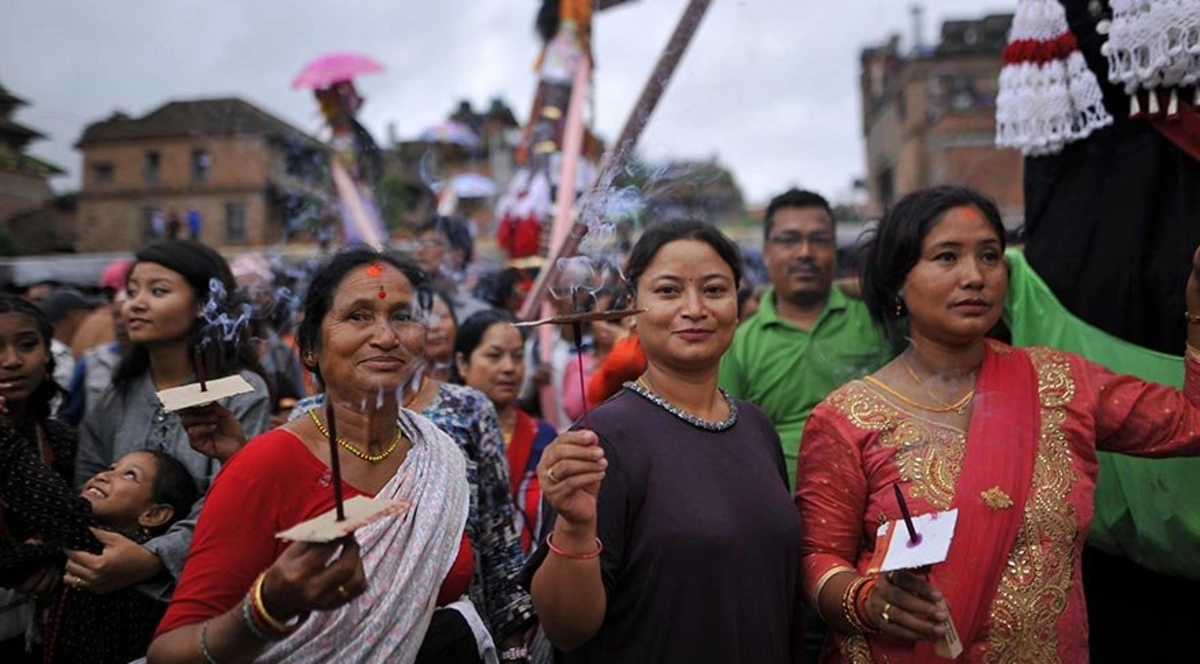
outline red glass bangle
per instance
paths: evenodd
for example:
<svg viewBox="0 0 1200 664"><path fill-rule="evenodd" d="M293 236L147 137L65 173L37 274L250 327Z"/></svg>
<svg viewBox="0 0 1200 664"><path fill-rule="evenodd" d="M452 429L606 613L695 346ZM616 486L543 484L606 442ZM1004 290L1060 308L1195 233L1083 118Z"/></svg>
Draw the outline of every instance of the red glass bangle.
<svg viewBox="0 0 1200 664"><path fill-rule="evenodd" d="M600 539L596 537L597 550L584 554L573 554L565 551L557 547L552 540L553 532L547 534L546 543L551 552L561 557L573 560L587 560L595 558L599 556L603 550L603 545Z"/></svg>

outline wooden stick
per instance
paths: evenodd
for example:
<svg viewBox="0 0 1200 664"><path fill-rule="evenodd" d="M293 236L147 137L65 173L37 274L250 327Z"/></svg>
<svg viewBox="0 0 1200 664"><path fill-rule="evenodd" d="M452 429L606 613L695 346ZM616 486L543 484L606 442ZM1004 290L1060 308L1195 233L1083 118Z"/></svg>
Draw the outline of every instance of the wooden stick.
<svg viewBox="0 0 1200 664"><path fill-rule="evenodd" d="M201 392L208 392L204 363L200 348L197 345L194 349L193 361L195 373L200 386Z"/></svg>
<svg viewBox="0 0 1200 664"><path fill-rule="evenodd" d="M337 521L345 521L345 516L343 494L340 469L340 464L335 416L335 408L326 394L327 425L330 453L330 462L334 497L337 516Z"/></svg>
<svg viewBox="0 0 1200 664"><path fill-rule="evenodd" d="M637 143L639 137L672 77L712 0L690 0L673 33L648 80L613 149L606 157L591 190L602 191L610 187L618 174L623 170ZM548 286L556 272L558 257L575 256L580 242L587 231L587 221L595 211L584 208L561 245L552 247L534 285L522 306L519 318L530 319L535 314Z"/></svg>

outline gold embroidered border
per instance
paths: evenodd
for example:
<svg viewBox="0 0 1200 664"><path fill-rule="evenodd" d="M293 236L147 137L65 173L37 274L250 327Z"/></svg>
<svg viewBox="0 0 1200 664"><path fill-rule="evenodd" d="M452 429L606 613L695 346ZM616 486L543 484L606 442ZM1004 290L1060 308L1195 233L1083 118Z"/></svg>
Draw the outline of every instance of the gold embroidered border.
<svg viewBox="0 0 1200 664"><path fill-rule="evenodd" d="M873 664L873 660L868 642L866 638L860 634L846 635L842 640L841 651L844 658L849 664Z"/></svg>
<svg viewBox="0 0 1200 664"><path fill-rule="evenodd" d="M1031 494L1026 504L1023 522L1011 552L990 612L992 624L988 635L989 649L984 656L985 662L1058 662L1058 621L1066 607L1073 571L1073 546L1078 533L1074 508L1067 501L1077 478L1068 443L1062 427L1066 419L1066 406L1076 393L1068 356L1046 348L1030 348L1029 352L1038 376L1041 423Z"/></svg>
<svg viewBox="0 0 1200 664"><path fill-rule="evenodd" d="M921 498L937 509L948 509L954 497L954 489L961 471L965 450L966 441L964 432L915 417L897 408L861 381L856 380L843 386L830 395L829 402L843 414L854 426L864 430L879 432L879 443L895 450L895 459L901 479L910 485L909 489L913 498Z"/></svg>

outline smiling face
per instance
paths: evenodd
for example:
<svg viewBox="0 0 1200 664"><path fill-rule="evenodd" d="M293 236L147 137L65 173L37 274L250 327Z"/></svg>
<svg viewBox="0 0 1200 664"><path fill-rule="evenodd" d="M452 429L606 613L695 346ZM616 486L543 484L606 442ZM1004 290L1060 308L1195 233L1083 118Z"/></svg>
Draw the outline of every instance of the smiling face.
<svg viewBox="0 0 1200 664"><path fill-rule="evenodd" d="M99 472L84 485L81 496L91 504L93 517L100 524L120 530L132 530L141 525L140 520L156 507L153 497L153 484L158 471L158 462L150 452L140 451L130 453L117 460L109 469Z"/></svg>
<svg viewBox="0 0 1200 664"><path fill-rule="evenodd" d="M12 312L0 314L0 395L10 409L26 401L45 380L49 351L34 321L25 314Z"/></svg>
<svg viewBox="0 0 1200 664"><path fill-rule="evenodd" d="M907 275L901 295L909 314L911 334L914 340L926 339L942 345L955 346L976 342L995 326L1001 316L1008 285L1008 277L1001 241L995 230L978 210L970 206L961 206L949 210L932 226L922 241L921 253L916 264Z"/></svg>
<svg viewBox="0 0 1200 664"><path fill-rule="evenodd" d="M636 326L641 343L649 360L693 373L698 369L714 369L731 343L737 322L737 306L736 285L733 270L708 243L698 240L684 239L667 243L662 246L637 280L637 307L647 310L636 317Z"/></svg>
<svg viewBox="0 0 1200 664"><path fill-rule="evenodd" d="M460 353L457 359L459 372L463 377L465 384L484 393L500 411L508 407L516 398L524 377L525 363L524 343L519 330L510 323L500 322L488 327L476 348L465 359Z"/></svg>
<svg viewBox="0 0 1200 664"><path fill-rule="evenodd" d="M321 323L318 361L321 377L329 393L353 399L380 394L394 394L416 369L424 349L425 327L414 316L415 296L411 283L399 270L389 264L377 263L356 268L350 271L338 286L329 309Z"/></svg>
<svg viewBox="0 0 1200 664"><path fill-rule="evenodd" d="M151 345L184 341L196 323L199 312L193 289L181 274L156 263L138 262L131 271L126 286L126 299L122 307L122 314L130 341L137 344Z"/></svg>

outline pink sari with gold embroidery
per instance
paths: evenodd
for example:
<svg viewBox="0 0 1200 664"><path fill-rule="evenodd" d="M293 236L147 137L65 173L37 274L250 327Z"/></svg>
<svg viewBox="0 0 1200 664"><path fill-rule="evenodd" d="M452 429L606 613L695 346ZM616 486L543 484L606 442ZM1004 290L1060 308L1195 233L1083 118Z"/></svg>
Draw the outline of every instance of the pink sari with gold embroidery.
<svg viewBox="0 0 1200 664"><path fill-rule="evenodd" d="M823 584L840 567L865 571L875 548L875 534L880 523L901 518L890 484L899 482L914 515L957 508L960 514L949 559L932 567L931 580L946 596L965 650L961 661L1087 661L1086 615L1079 575L1079 556L1091 518L1099 449L1146 456L1200 455L1200 366L1189 360L1184 392L1110 372L1076 356L1041 348L1022 350L989 342L966 432L906 413L864 381L853 381L831 394L810 416L801 446L796 499L803 523L803 571L806 595L813 603ZM825 661L939 662L930 642L915 643L878 635L832 633L823 657Z"/></svg>

